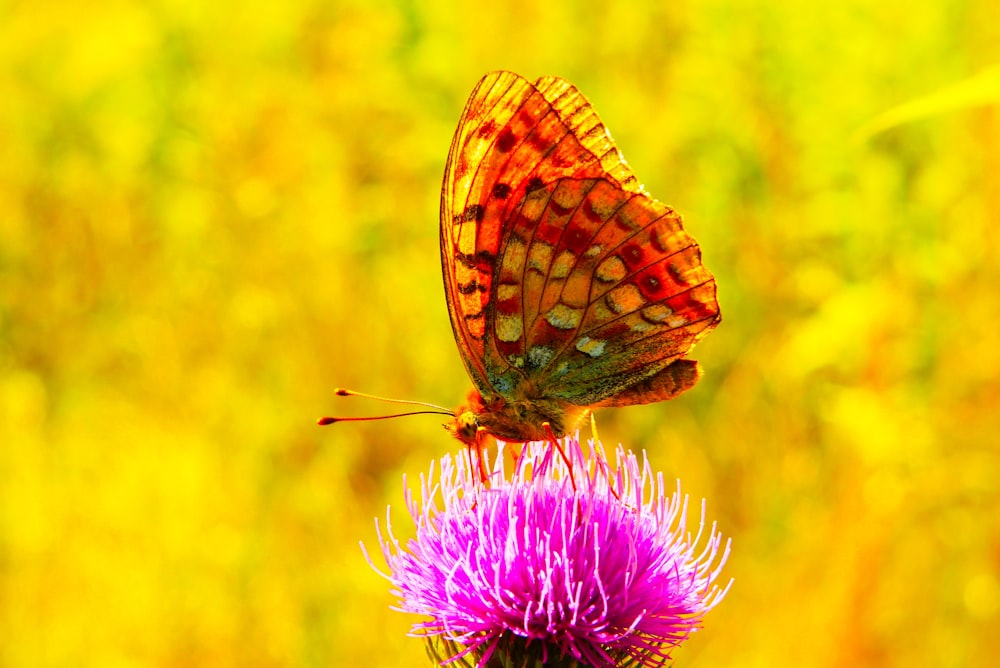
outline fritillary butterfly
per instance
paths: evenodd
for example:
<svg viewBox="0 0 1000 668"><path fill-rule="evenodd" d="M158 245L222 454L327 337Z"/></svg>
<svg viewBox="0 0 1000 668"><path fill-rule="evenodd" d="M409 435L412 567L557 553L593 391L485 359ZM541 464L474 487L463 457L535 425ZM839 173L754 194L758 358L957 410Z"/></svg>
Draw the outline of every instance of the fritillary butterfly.
<svg viewBox="0 0 1000 668"><path fill-rule="evenodd" d="M697 363L684 355L720 321L714 277L701 263L699 245L683 229L679 214L645 193L588 101L571 83L556 77L543 77L532 83L513 73L500 71L487 74L472 92L454 135L444 177L440 215L440 246L446 297L455 338L474 387L467 404L457 410L449 430L467 445L479 447L483 433L514 442L562 437L592 408L650 403L670 399L692 387L701 375Z"/></svg>

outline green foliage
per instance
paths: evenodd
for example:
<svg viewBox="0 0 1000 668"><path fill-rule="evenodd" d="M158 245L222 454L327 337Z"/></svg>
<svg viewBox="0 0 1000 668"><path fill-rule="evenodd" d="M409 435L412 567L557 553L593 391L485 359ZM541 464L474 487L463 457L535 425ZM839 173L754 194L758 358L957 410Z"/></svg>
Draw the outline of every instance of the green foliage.
<svg viewBox="0 0 1000 668"><path fill-rule="evenodd" d="M995 330L1000 320L1000 123L997 112L1000 21L993 0L798 3L706 1L610 3L215 2L5 3L0 24L0 574L0 666L421 666L424 650L356 544L376 545L372 518L401 503L401 476L422 473L433 456L457 447L432 419L316 428L319 414L376 413L381 407L333 397L335 385L457 406L468 387L447 320L437 256L437 197L450 138L468 92L483 73L495 68L568 77L590 98L648 191L681 212L718 280L724 323L695 350L707 373L697 389L668 404L599 412L602 439L649 450L654 463L709 505L735 547L725 573L737 578L731 593L675 658L679 666L987 665L1000 651L1000 582L996 554L1000 538L1000 351Z"/></svg>

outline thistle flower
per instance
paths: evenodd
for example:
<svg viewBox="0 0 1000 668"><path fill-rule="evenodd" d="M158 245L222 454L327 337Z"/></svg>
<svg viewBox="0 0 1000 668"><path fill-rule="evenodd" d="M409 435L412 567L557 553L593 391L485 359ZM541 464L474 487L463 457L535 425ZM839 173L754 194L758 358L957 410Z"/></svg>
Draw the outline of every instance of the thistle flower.
<svg viewBox="0 0 1000 668"><path fill-rule="evenodd" d="M586 455L576 437L561 440L562 455L547 442L526 443L508 481L502 442L490 478L484 484L470 454L445 455L422 481L419 503L407 487L406 499L417 533L404 547L393 535L387 516L386 532L378 533L394 594L401 598L397 609L430 617L413 625L411 635L427 638L430 656L445 664L472 666L659 666L669 658L669 652L700 626L704 614L720 601L728 589L715 584L730 549L712 524L703 548L698 548L705 530L704 501L697 535L691 536L687 526L687 497L682 497L679 485L669 494L660 473L654 474L648 461L618 447L616 473L612 473L599 443L590 442Z"/></svg>

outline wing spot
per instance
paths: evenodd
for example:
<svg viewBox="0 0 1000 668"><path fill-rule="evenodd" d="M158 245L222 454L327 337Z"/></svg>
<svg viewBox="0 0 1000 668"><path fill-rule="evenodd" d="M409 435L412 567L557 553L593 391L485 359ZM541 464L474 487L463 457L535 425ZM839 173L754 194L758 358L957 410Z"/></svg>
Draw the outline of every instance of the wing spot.
<svg viewBox="0 0 1000 668"><path fill-rule="evenodd" d="M576 255L568 250L563 250L556 258L552 266L550 274L552 278L561 279L566 278L569 274L576 261Z"/></svg>
<svg viewBox="0 0 1000 668"><path fill-rule="evenodd" d="M549 202L549 207L556 215L561 217L564 216L572 211L572 207L563 205L556 201L553 197Z"/></svg>
<svg viewBox="0 0 1000 668"><path fill-rule="evenodd" d="M497 299L500 301L506 301L514 298L518 295L520 288L519 284L502 283L498 285L497 292Z"/></svg>
<svg viewBox="0 0 1000 668"><path fill-rule="evenodd" d="M496 325L497 338L501 341L511 343L520 340L523 333L523 321L520 315L513 315L497 314Z"/></svg>
<svg viewBox="0 0 1000 668"><path fill-rule="evenodd" d="M479 128L477 133L480 138L485 138L491 136L496 130L496 123L494 120L490 120Z"/></svg>
<svg viewBox="0 0 1000 668"><path fill-rule="evenodd" d="M645 320L654 324L661 324L667 321L668 317L674 313L671 308L661 303L652 304L642 309L640 313Z"/></svg>
<svg viewBox="0 0 1000 668"><path fill-rule="evenodd" d="M582 253L591 237L586 231L578 227L572 227L566 231L565 238L566 246L575 253Z"/></svg>
<svg viewBox="0 0 1000 668"><path fill-rule="evenodd" d="M641 247L636 244L627 244L622 251L622 257L625 262L630 268L634 268L638 266L642 263L644 257L644 253Z"/></svg>
<svg viewBox="0 0 1000 668"><path fill-rule="evenodd" d="M471 269L476 269L488 272L492 270L496 258L495 255L486 250L481 250L474 254L458 252L454 254L456 261L465 266Z"/></svg>
<svg viewBox="0 0 1000 668"><path fill-rule="evenodd" d="M626 276L626 269L624 264L618 256L612 255L599 264L595 271L595 275L598 280L607 283L619 282Z"/></svg>
<svg viewBox="0 0 1000 668"><path fill-rule="evenodd" d="M633 332L643 333L648 331L653 328L653 325L641 318L630 320L630 327Z"/></svg>
<svg viewBox="0 0 1000 668"><path fill-rule="evenodd" d="M605 296L605 302L609 309L617 314L634 311L640 308L645 302L638 289L635 285L629 283L613 289Z"/></svg>
<svg viewBox="0 0 1000 668"><path fill-rule="evenodd" d="M629 233L637 231L641 227L640 223L633 219L633 215L627 206L619 210L614 219L616 227L619 229Z"/></svg>
<svg viewBox="0 0 1000 668"><path fill-rule="evenodd" d="M475 279L465 284L459 284L457 287L458 292L464 295L470 295L478 291L481 292L486 292L486 286L481 284L476 280Z"/></svg>
<svg viewBox="0 0 1000 668"><path fill-rule="evenodd" d="M586 216L593 221L603 223L612 217L620 208L619 200L609 183L605 181L599 181L595 186L585 201L583 209Z"/></svg>
<svg viewBox="0 0 1000 668"><path fill-rule="evenodd" d="M649 236L650 242L654 249L661 253L665 253L669 251L673 235L671 230L667 226L662 220L654 225L650 231Z"/></svg>
<svg viewBox="0 0 1000 668"><path fill-rule="evenodd" d="M683 315L678 313L670 316L666 319L666 324L673 328L677 328L682 327L690 323L690 319Z"/></svg>
<svg viewBox="0 0 1000 668"><path fill-rule="evenodd" d="M463 315L468 333L471 338L477 341L483 341L485 333L485 316L483 311Z"/></svg>
<svg viewBox="0 0 1000 668"><path fill-rule="evenodd" d="M520 275L525 263L527 249L524 241L519 237L512 235L508 242L503 256L501 276L508 280L516 280L516 277Z"/></svg>
<svg viewBox="0 0 1000 668"><path fill-rule="evenodd" d="M485 214L485 210L483 206L479 204L473 204L468 206L467 206L463 213L463 217L464 221L469 222L473 221L480 222L483 220Z"/></svg>
<svg viewBox="0 0 1000 668"><path fill-rule="evenodd" d="M583 309L572 308L562 303L558 303L545 314L546 321L555 328L565 330L572 330L578 327L582 319Z"/></svg>
<svg viewBox="0 0 1000 668"><path fill-rule="evenodd" d="M667 270L673 280L680 285L687 285L688 282L679 266L674 262L669 262L667 265Z"/></svg>
<svg viewBox="0 0 1000 668"><path fill-rule="evenodd" d="M497 150L502 153L507 153L511 151L517 142L517 137L509 127L505 127L498 137L496 145Z"/></svg>
<svg viewBox="0 0 1000 668"><path fill-rule="evenodd" d="M506 183L496 183L492 190L492 194L494 198L499 199L506 199L509 195L511 191L511 186Z"/></svg>
<svg viewBox="0 0 1000 668"><path fill-rule="evenodd" d="M544 154L551 148L552 144L550 140L542 133L534 132L528 136L528 141L535 149Z"/></svg>
<svg viewBox="0 0 1000 668"><path fill-rule="evenodd" d="M581 337L577 342L575 346L577 350L594 358L600 357L604 352L606 344L605 340L599 340L591 339L588 337Z"/></svg>
<svg viewBox="0 0 1000 668"><path fill-rule="evenodd" d="M603 218L599 212L594 207L593 201L589 198L584 201L583 208L584 215L593 222L603 222Z"/></svg>
<svg viewBox="0 0 1000 668"><path fill-rule="evenodd" d="M641 291L645 297L652 299L658 296L663 290L663 285L660 279L650 271L639 278L638 284Z"/></svg>
<svg viewBox="0 0 1000 668"><path fill-rule="evenodd" d="M526 194L529 194L535 192L544 188L544 182L537 176L532 176L529 180L526 186Z"/></svg>
<svg viewBox="0 0 1000 668"><path fill-rule="evenodd" d="M533 269L542 273L543 275L548 273L548 270L552 262L553 250L552 246L548 244L536 241L530 246L527 265L529 270Z"/></svg>
<svg viewBox="0 0 1000 668"><path fill-rule="evenodd" d="M527 360L529 369L539 369L546 366L550 362L554 355L554 351L551 347L537 345L531 347L528 351Z"/></svg>

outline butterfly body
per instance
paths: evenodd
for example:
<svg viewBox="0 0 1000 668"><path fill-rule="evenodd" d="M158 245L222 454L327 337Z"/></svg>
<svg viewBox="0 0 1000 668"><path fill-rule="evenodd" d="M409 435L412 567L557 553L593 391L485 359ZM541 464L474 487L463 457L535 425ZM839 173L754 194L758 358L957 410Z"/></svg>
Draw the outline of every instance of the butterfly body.
<svg viewBox="0 0 1000 668"><path fill-rule="evenodd" d="M511 442L564 436L594 407L649 403L671 398L695 385L700 374L696 363L683 356L720 321L713 276L702 266L698 244L683 230L679 215L644 192L587 100L567 81L547 76L532 83L510 72L493 72L482 79L470 97L452 143L442 191L440 243L445 289L454 335L474 387L466 406L459 408L449 429L466 444L479 443L484 432Z"/></svg>
<svg viewBox="0 0 1000 668"><path fill-rule="evenodd" d="M476 390L472 390L465 405L456 410L454 423L446 425L457 438L470 445L477 444L482 434L486 433L508 442L522 442L548 439L552 435L561 437L578 424L587 412L587 408L549 397L527 395L523 397L510 399L498 394L486 399Z"/></svg>

